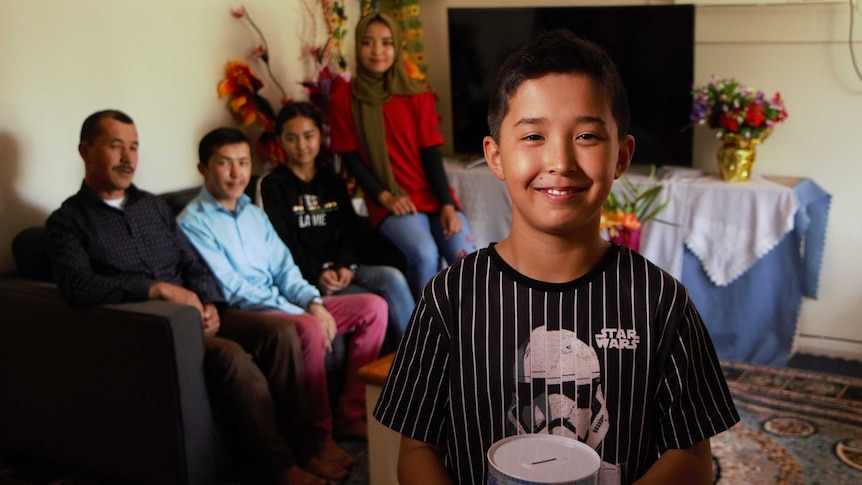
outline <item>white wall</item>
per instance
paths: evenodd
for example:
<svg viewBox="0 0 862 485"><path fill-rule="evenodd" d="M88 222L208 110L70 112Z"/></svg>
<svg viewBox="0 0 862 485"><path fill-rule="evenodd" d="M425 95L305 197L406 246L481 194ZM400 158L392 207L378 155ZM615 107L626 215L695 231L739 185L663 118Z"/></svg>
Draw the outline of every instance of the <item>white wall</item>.
<svg viewBox="0 0 862 485"><path fill-rule="evenodd" d="M216 125L233 123L215 90L227 59L241 59L256 42L249 27L229 15L229 9L241 5L240 0L3 0L0 4L0 271L13 269L10 241L22 228L43 222L45 217L79 187L83 172L76 148L81 121L95 110L111 107L122 109L136 119L142 145L137 185L156 192L186 187L200 182L195 167L195 147L201 135ZM805 299L800 320L801 345L819 352L862 354L862 314L862 292L857 285L857 274L862 265L862 227L860 223L862 156L862 81L855 77L847 48L848 6L832 4L697 8L695 81L703 84L712 75L735 78L768 92L781 91L791 115L758 150L757 171L764 174L810 177L833 195L818 301ZM305 98L298 82L314 75L300 44L312 27L301 0L248 0L244 2L267 37L276 76L294 98ZM571 0L423 0L421 4L431 84L439 92L444 134L451 134L446 7L470 7L587 4ZM707 130L696 133L695 148L696 164L713 172L716 143ZM345 0L350 23L357 20L359 0ZM596 4L651 3L646 1L592 1ZM856 33L855 44L862 63L862 34ZM277 102L270 81L263 92ZM316 23L321 41L323 25Z"/></svg>

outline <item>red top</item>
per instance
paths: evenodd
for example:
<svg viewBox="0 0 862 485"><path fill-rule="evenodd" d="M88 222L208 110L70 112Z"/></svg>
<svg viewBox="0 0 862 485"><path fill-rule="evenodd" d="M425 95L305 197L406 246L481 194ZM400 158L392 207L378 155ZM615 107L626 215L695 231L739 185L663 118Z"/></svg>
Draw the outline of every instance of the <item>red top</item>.
<svg viewBox="0 0 862 485"><path fill-rule="evenodd" d="M396 182L409 196L419 212L438 212L441 205L432 192L420 158L420 149L442 145L444 140L439 128L439 117L435 108L435 96L429 91L414 95L394 95L383 104L384 129L391 166ZM366 155L360 145L352 112L352 93L350 85L346 85L333 94L330 101L328 121L331 132L331 148L334 153L359 152L365 166L372 170ZM390 212L366 193L365 198L371 224L376 227ZM453 190L453 199L458 203Z"/></svg>

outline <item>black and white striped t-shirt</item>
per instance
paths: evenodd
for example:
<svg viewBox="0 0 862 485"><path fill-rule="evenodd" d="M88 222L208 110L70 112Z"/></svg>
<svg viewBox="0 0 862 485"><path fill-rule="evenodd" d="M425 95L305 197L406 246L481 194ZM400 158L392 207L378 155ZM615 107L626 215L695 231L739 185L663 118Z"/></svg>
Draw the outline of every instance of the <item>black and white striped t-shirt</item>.
<svg viewBox="0 0 862 485"><path fill-rule="evenodd" d="M531 279L515 271L499 257L493 246L479 251L441 272L426 286L402 341L374 414L385 425L411 438L441 445L447 450L447 467L457 484L484 484L487 451L494 442L508 436L527 433L551 433L575 437L597 449L603 461L599 484L630 483L643 474L667 448L684 448L726 430L739 420L708 334L683 285L638 254L613 245L601 262L586 275L570 283L552 284Z"/></svg>

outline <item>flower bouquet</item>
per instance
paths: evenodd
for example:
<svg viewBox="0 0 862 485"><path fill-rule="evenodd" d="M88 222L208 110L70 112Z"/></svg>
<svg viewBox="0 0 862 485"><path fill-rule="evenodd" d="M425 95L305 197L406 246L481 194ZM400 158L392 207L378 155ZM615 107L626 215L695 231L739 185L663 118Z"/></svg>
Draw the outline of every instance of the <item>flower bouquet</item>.
<svg viewBox="0 0 862 485"><path fill-rule="evenodd" d="M788 118L781 95L777 93L769 100L762 91L752 89L732 79L713 80L706 85L692 89L693 103L690 119L693 123L716 129L716 138L722 140L723 145L717 154L720 172L723 179L732 182L739 182L749 180L755 157L754 147L768 137L774 126Z"/></svg>
<svg viewBox="0 0 862 485"><path fill-rule="evenodd" d="M655 181L655 167L652 166L646 186L637 185L632 182L623 174L619 179L623 189L617 193L611 192L603 205L599 230L606 231L609 240L638 252L643 223L653 219L657 222L668 223L655 217L666 207L670 200L654 205L659 194L663 187Z"/></svg>
<svg viewBox="0 0 862 485"><path fill-rule="evenodd" d="M762 91L754 90L732 79L717 80L714 77L711 83L692 89L693 105L690 119L698 125L706 125L710 128L717 129L716 138L723 139L730 136L736 136L751 140L765 138L774 125L783 121L788 116L779 92L768 100Z"/></svg>

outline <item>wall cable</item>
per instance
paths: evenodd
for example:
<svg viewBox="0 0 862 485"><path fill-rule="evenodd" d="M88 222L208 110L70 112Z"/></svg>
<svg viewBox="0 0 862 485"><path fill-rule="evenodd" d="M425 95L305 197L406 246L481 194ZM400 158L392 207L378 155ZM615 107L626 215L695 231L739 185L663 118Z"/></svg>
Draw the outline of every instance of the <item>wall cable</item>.
<svg viewBox="0 0 862 485"><path fill-rule="evenodd" d="M849 25L848 44L850 52L852 63L856 74L859 79L862 80L862 70L861 72L859 66L857 63L856 56L854 48L854 41L853 37L854 25L855 11L854 0L847 0L850 8L850 20Z"/></svg>

